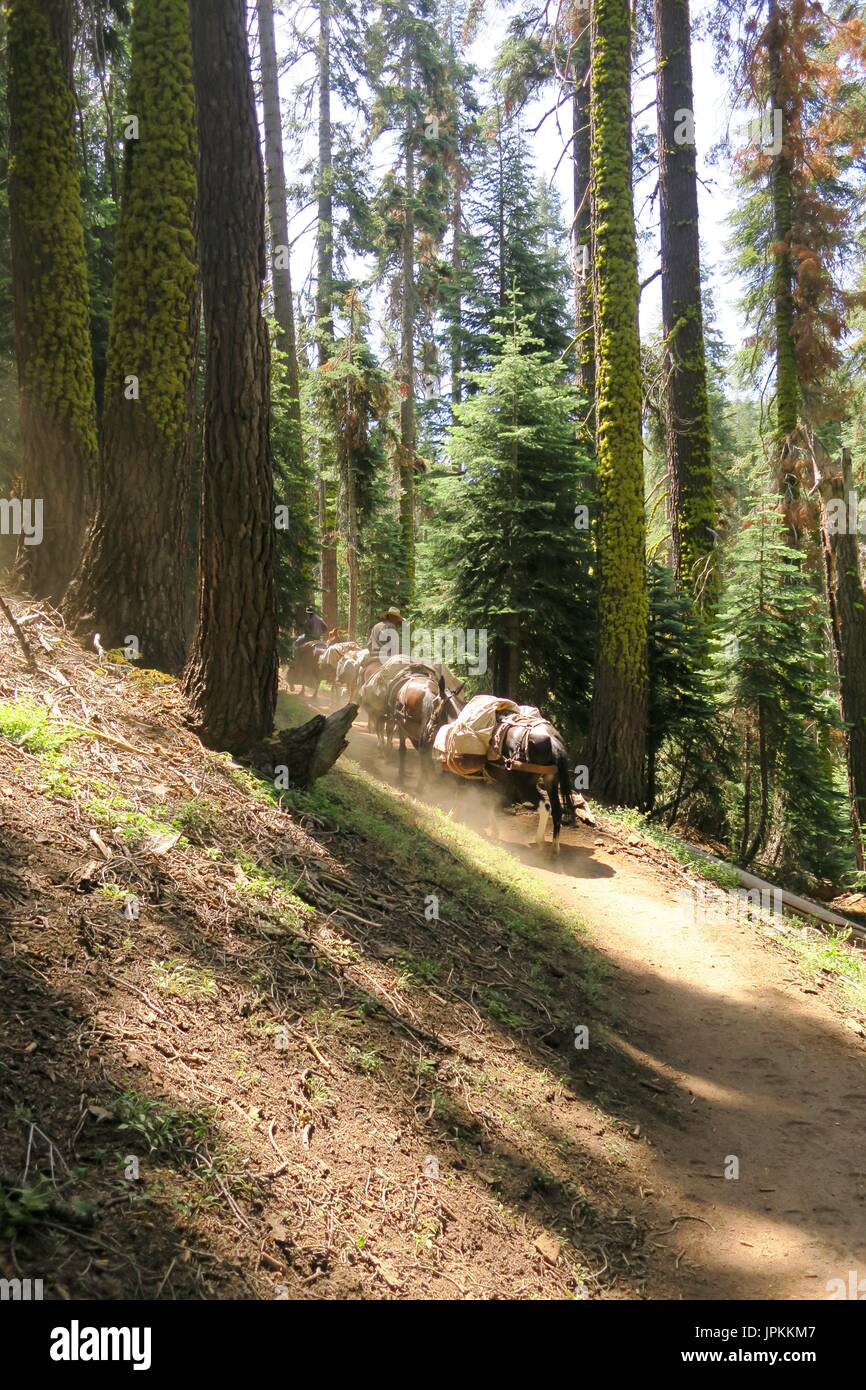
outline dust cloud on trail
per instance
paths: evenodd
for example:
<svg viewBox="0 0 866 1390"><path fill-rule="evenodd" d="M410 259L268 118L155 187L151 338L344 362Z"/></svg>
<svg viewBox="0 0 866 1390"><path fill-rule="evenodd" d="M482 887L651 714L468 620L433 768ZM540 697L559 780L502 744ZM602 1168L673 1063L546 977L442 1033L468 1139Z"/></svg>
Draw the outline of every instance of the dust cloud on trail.
<svg viewBox="0 0 866 1390"><path fill-rule="evenodd" d="M380 781L426 804L434 806L479 834L486 834L494 824L501 824L503 817L498 796L492 788L447 774L440 773L431 760L423 763L417 750L407 745L404 767L404 775L401 780L399 752L396 746L383 757L378 749L375 737L357 724L365 718L362 711L351 730L347 755Z"/></svg>

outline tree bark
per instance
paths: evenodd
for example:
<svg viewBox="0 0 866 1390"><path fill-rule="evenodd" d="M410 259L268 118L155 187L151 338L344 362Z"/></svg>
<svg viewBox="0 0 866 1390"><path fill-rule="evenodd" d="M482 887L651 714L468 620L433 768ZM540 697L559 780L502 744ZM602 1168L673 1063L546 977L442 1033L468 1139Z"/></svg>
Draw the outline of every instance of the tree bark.
<svg viewBox="0 0 866 1390"><path fill-rule="evenodd" d="M79 568L65 605L69 621L98 630L104 647L116 646L136 638L144 665L176 673L185 659L184 598L199 302L196 232L196 147L189 10L186 0L138 0L133 21L129 108L139 119L139 137L126 143L123 197L116 246L113 307L107 359L103 437L97 508Z"/></svg>
<svg viewBox="0 0 866 1390"><path fill-rule="evenodd" d="M664 340L662 402L668 470L668 510L671 529L671 553L674 575L703 603L715 595L714 532L717 520L713 483L712 450L702 311L696 156L688 0L655 0L654 9L656 55L662 288L662 317ZM686 112L691 126L682 121Z"/></svg>
<svg viewBox="0 0 866 1390"><path fill-rule="evenodd" d="M791 503L799 494L799 483L788 440L797 428L799 404L799 385L796 347L793 331L794 322L793 271L791 249L792 219L792 195L790 158L784 142L788 115L782 60L789 19L784 5L775 0L769 0L766 35L769 57L771 110L782 112L782 148L773 160L771 179L774 245L773 293L775 325L777 438L779 484L784 499Z"/></svg>
<svg viewBox="0 0 866 1390"><path fill-rule="evenodd" d="M94 380L90 337L88 280L81 213L71 85L71 0L8 0L8 93L10 120L8 184L16 349L22 446L22 497L42 508L42 541L18 546L18 569L22 584L36 596L59 602L75 569L85 531L97 456Z"/></svg>
<svg viewBox="0 0 866 1390"><path fill-rule="evenodd" d="M621 804L642 804L647 700L647 644L648 602L646 585L640 351L637 327L638 281L632 190L630 78L632 32L629 0L596 0L593 6L591 111L596 377L597 467L599 501L598 580L599 623L595 677L586 759L593 794Z"/></svg>
<svg viewBox="0 0 866 1390"><path fill-rule="evenodd" d="M350 704L326 717L320 714L298 728L279 731L250 751L247 760L269 780L274 780L282 768L287 770L289 786L307 787L330 769L348 745L347 733L358 713L358 705Z"/></svg>
<svg viewBox="0 0 866 1390"><path fill-rule="evenodd" d="M274 315L278 328L277 347L286 354L291 416L296 426L298 457L302 461L303 450L298 363L290 259L285 167L274 19L273 0L257 0L257 9L260 44L268 220L271 258L270 262L274 301Z"/></svg>
<svg viewBox="0 0 866 1390"><path fill-rule="evenodd" d="M333 192L330 47L331 0L319 0L318 174L317 209L317 278L316 303L318 358L320 368L332 356L334 341L333 310ZM318 495L321 554L320 577L323 616L331 629L338 626L336 524L328 493L328 482L323 470L322 450L320 445Z"/></svg>
<svg viewBox="0 0 866 1390"><path fill-rule="evenodd" d="M576 384L586 398L588 413L580 437L594 449L595 440L595 371L594 318L592 292L592 247L590 117L590 86L588 78L589 42L583 39L576 48L574 60L576 66L572 104L573 136L573 238L575 261L575 312L577 372Z"/></svg>
<svg viewBox="0 0 866 1390"><path fill-rule="evenodd" d="M815 465L815 483L820 497L821 513L820 532L831 621L831 632L836 668L839 680L841 714L845 729L850 811L858 870L866 867L863 838L866 819L866 593L860 574L858 532L848 524L851 499L856 498L849 450L844 449L837 463L822 451Z"/></svg>
<svg viewBox="0 0 866 1390"><path fill-rule="evenodd" d="M415 407L415 348L414 341L415 319L415 132L410 119L406 129L404 216L401 265L402 294L401 317L401 348L399 378L401 399L400 410L400 455L399 459L400 499L399 512L404 554L405 602L411 602L415 576L414 498L416 432ZM411 52L407 47L404 82L407 91L411 90L413 78Z"/></svg>
<svg viewBox="0 0 866 1390"><path fill-rule="evenodd" d="M184 682L195 728L208 745L244 752L272 730L277 686L277 632L273 559L274 537L273 487L269 434L269 343L260 302L265 274L264 179L246 37L244 0L192 0L194 78L199 115L201 258L207 353L200 534L198 627Z"/></svg>

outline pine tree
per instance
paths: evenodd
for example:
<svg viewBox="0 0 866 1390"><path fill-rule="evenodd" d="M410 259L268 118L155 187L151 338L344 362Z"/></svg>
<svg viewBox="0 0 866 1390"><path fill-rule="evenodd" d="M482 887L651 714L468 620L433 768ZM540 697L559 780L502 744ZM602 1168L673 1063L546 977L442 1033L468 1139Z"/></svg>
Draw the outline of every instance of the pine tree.
<svg viewBox="0 0 866 1390"><path fill-rule="evenodd" d="M744 866L769 853L789 870L794 863L821 875L833 864L838 869L841 800L833 790L827 754L828 733L835 723L831 677L827 667L820 599L802 575L802 556L788 541L784 520L774 499L764 496L756 501L731 550L726 588L719 608L716 641L716 674L721 712L732 721L739 744L741 779L732 789L732 833L738 862Z"/></svg>
<svg viewBox="0 0 866 1390"><path fill-rule="evenodd" d="M362 553L361 530L370 512L375 472L381 458L381 427L392 410L392 383L387 374L378 366L363 336L365 318L359 292L353 289L348 297L348 334L344 340L335 342L331 356L319 371L317 387L322 399L322 412L330 425L332 445L338 464L347 566L347 630L352 639L358 636Z"/></svg>
<svg viewBox="0 0 866 1390"><path fill-rule="evenodd" d="M715 597L714 535L717 523L703 326L696 162L688 0L654 0L657 83L659 185L664 353L662 368L662 396L668 469L668 506L671 529L671 552L674 574L702 603Z"/></svg>
<svg viewBox="0 0 866 1390"><path fill-rule="evenodd" d="M575 443L576 394L565 382L565 364L555 361L517 315L517 296L511 296L511 320L501 319L493 336L495 351L484 371L468 375L469 396L457 409L448 441L448 454L460 473L439 483L435 507L439 537L436 569L445 580L428 607L432 621L486 632L490 673L482 678L483 689L540 704L572 733L580 722L587 696L585 673L591 657L591 584L588 532L580 527L579 505L586 514L585 463Z"/></svg>
<svg viewBox="0 0 866 1390"><path fill-rule="evenodd" d="M491 348L497 319L503 314L515 289L520 297L521 313L527 320L531 332L553 356L565 355L574 337L568 311L568 277L567 240L556 198L537 178L527 138L517 121L506 120L499 104L490 111L482 125L472 180L465 202L470 230L465 237L464 254L469 280L462 297L462 357L468 371L477 371Z"/></svg>
<svg viewBox="0 0 866 1390"><path fill-rule="evenodd" d="M642 802L646 727L648 606L645 569L640 350L637 329L638 281L631 179L630 99L631 23L628 0L596 0L593 6L591 115L597 430L599 623L591 722L586 757L593 794L633 806Z"/></svg>
<svg viewBox="0 0 866 1390"><path fill-rule="evenodd" d="M264 228L264 178L247 44L244 0L192 0L193 69L199 125L199 190L202 287L207 344L197 632L183 682L194 725L208 745L242 752L272 731L277 682L277 633L274 578L274 507L269 425L269 342L260 302L266 266Z"/></svg>
<svg viewBox="0 0 866 1390"><path fill-rule="evenodd" d="M450 100L446 36L441 33L435 0L382 0L375 24L371 27L369 77L374 90L373 131L397 145L397 155L377 197L379 275L391 277L395 320L399 327L396 372L400 386L400 432L396 463L399 482L399 508L406 570L399 598L409 602L415 584L415 476L418 465L416 383L419 321L424 314L431 339L438 271L431 275L447 225L446 151L453 160L453 134L448 128ZM429 287L433 303L424 292Z"/></svg>
<svg viewBox="0 0 866 1390"><path fill-rule="evenodd" d="M186 0L138 0L133 27L129 110L137 125L126 142L123 202L117 237L113 308L106 374L106 397L97 508L80 567L66 604L69 618L99 631L105 644L118 645L135 636L145 664L177 673L186 653L183 613L195 361L199 315L196 234L196 145L189 10Z"/></svg>
<svg viewBox="0 0 866 1390"><path fill-rule="evenodd" d="M22 449L22 497L42 504L44 538L40 544L20 544L19 563L23 583L36 595L59 601L75 568L86 523L97 453L94 384L89 329L89 300L74 132L71 81L71 0L7 0L8 48L8 96L10 116L9 198Z"/></svg>
<svg viewBox="0 0 866 1390"><path fill-rule="evenodd" d="M313 480L304 449L300 378L292 284L285 163L273 0L257 0L267 198L269 261L275 323L273 339L271 436L276 502L283 525L276 527L275 548L278 624L281 654L287 657L291 649L290 636L303 610L313 597L314 539L312 509Z"/></svg>

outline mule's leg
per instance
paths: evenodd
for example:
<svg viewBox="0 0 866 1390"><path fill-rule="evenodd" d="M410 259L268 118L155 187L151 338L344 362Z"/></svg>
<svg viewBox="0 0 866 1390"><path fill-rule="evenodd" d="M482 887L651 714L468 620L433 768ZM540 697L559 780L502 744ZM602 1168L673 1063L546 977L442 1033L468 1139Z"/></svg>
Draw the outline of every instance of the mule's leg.
<svg viewBox="0 0 866 1390"><path fill-rule="evenodd" d="M560 834L563 816L563 808L559 797L556 779L555 777L548 788L548 792L553 823L553 834L552 851L555 858L560 854Z"/></svg>
<svg viewBox="0 0 866 1390"><path fill-rule="evenodd" d="M402 723L398 728L398 750L399 770L398 775L401 782L405 779L405 767L406 751L405 732Z"/></svg>
<svg viewBox="0 0 866 1390"><path fill-rule="evenodd" d="M546 796L542 793L538 806L538 823L536 837L536 843L540 848L544 844L549 816L548 802Z"/></svg>

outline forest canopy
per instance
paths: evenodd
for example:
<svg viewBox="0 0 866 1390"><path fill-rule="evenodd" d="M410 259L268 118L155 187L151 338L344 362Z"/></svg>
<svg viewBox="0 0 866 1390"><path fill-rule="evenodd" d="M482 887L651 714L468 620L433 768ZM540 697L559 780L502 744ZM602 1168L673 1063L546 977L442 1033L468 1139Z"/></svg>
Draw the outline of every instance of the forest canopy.
<svg viewBox="0 0 866 1390"><path fill-rule="evenodd" d="M863 563L866 114L866 25L858 7L832 0L676 0L588 0L490 7L453 0L96 0L4 0L0 32L0 460L5 558L26 592L59 608L72 629L110 649L131 642L146 665L181 677L192 726L209 745L242 752L272 733L279 670L316 609L327 629L359 644L391 607L418 639L456 659L463 688L535 706L560 729L590 796L638 809L794 886L856 880L866 865L866 598ZM726 111L724 138L697 120L696 75L711 71ZM706 215L726 189L725 226Z"/></svg>

